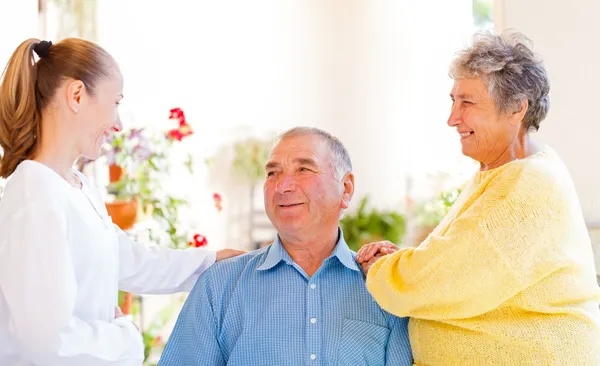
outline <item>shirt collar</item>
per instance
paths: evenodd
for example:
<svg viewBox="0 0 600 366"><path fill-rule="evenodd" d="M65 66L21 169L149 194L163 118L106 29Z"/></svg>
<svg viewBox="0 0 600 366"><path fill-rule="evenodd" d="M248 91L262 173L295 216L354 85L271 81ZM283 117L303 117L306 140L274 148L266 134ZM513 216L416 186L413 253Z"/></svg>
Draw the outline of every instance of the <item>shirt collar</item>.
<svg viewBox="0 0 600 366"><path fill-rule="evenodd" d="M281 243L279 235L276 235L275 241L271 244L264 262L256 270L267 270L273 268L282 261L286 262L288 264L293 264L294 262ZM342 230L338 228L339 239L334 250L329 258L336 257L343 265L349 269L360 272L361 271L355 260L355 253L350 250L344 239Z"/></svg>

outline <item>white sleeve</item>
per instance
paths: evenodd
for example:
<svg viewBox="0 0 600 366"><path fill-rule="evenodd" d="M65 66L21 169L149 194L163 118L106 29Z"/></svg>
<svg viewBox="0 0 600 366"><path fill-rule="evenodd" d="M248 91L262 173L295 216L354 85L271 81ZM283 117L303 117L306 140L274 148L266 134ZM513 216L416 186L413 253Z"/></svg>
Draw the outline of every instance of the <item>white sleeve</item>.
<svg viewBox="0 0 600 366"><path fill-rule="evenodd" d="M119 288L124 291L140 294L163 294L191 291L198 277L216 261L216 253L202 248L191 248L182 250L143 245L132 240L123 231L116 227L119 237Z"/></svg>
<svg viewBox="0 0 600 366"><path fill-rule="evenodd" d="M17 343L23 357L37 366L140 366L143 360L143 344L141 336L133 324L124 318L119 318L112 321L85 321L73 315L78 289L70 248L67 239L67 220L64 212L54 209L29 205L9 219L5 233L4 244L0 249L0 287L9 311L9 330Z"/></svg>

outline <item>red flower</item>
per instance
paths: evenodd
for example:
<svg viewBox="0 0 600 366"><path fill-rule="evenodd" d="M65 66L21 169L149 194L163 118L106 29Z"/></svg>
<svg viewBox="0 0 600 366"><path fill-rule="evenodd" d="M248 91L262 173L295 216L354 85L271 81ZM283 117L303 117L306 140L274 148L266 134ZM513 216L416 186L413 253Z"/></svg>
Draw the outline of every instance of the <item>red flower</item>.
<svg viewBox="0 0 600 366"><path fill-rule="evenodd" d="M174 130L169 130L166 135L169 139L180 141L182 140L184 136L183 135L178 129L172 129Z"/></svg>
<svg viewBox="0 0 600 366"><path fill-rule="evenodd" d="M192 130L190 125L186 124L179 126L179 130L183 137L186 137L192 134L193 134L193 130Z"/></svg>
<svg viewBox="0 0 600 366"><path fill-rule="evenodd" d="M200 247L208 245L208 242L205 236L198 234L197 234L193 236L193 241L191 241L189 242L189 246L196 247Z"/></svg>
<svg viewBox="0 0 600 366"><path fill-rule="evenodd" d="M222 210L222 198L220 194L216 193L214 193L213 196L214 203L216 208L219 212Z"/></svg>
<svg viewBox="0 0 600 366"><path fill-rule="evenodd" d="M181 141L185 137L187 137L194 133L191 126L186 123L184 118L183 123L180 122L179 127L168 131L167 134L167 138L174 140Z"/></svg>
<svg viewBox="0 0 600 366"><path fill-rule="evenodd" d="M163 342L163 340L161 336L160 335L153 338L152 343L153 347L155 347L162 344Z"/></svg>
<svg viewBox="0 0 600 366"><path fill-rule="evenodd" d="M183 110L180 108L174 108L170 110L169 119L174 119L178 120L180 125L184 125L187 124Z"/></svg>

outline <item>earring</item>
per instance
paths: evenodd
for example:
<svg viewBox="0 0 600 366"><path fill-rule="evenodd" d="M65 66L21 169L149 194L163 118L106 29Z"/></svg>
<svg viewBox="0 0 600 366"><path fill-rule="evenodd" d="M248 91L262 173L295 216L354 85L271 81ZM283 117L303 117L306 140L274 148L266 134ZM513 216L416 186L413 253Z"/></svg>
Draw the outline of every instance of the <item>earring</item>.
<svg viewBox="0 0 600 366"><path fill-rule="evenodd" d="M75 108L74 111L74 113L78 113L79 108Z"/></svg>

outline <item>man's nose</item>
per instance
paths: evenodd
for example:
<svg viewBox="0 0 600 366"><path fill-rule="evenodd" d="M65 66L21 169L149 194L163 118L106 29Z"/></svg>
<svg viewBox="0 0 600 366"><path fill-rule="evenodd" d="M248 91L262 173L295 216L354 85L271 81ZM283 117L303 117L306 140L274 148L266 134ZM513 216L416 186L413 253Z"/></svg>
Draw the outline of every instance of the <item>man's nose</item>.
<svg viewBox="0 0 600 366"><path fill-rule="evenodd" d="M276 189L277 193L284 193L289 192L294 190L296 186L296 182L294 177L290 175L284 174L282 174L276 183Z"/></svg>

